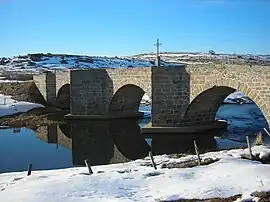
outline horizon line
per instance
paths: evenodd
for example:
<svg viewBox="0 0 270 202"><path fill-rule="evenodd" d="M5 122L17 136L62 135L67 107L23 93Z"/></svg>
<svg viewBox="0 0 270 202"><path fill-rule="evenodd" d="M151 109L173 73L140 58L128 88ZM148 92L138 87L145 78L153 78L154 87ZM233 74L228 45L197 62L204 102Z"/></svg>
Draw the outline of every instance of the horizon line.
<svg viewBox="0 0 270 202"><path fill-rule="evenodd" d="M32 52L20 54L13 55L7 56L0 56L0 58L7 58L21 56L35 54L41 54L48 55L46 54L59 55L73 55L87 56L106 57L128 57L144 55L151 54L156 54L156 52L152 51L150 52L146 52L134 54L126 55L107 54L99 54L95 55L86 53L61 53L57 52L53 53L49 52ZM215 53L211 55L245 55L262 56L266 56L270 55L270 53L265 53L267 54L261 53L246 53L228 52L217 52L213 50L214 52ZM211 53L204 51L160 51L160 54L180 54L178 53L187 54L211 54Z"/></svg>

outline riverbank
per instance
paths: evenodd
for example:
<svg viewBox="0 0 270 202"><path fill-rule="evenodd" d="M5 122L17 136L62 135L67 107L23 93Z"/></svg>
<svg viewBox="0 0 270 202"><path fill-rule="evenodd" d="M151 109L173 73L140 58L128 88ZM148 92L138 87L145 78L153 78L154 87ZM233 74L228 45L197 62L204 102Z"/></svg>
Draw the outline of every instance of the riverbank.
<svg viewBox="0 0 270 202"><path fill-rule="evenodd" d="M63 123L64 115L68 113L68 112L57 108L51 107L43 107L41 108L35 108L29 111L21 113L18 113L1 117L0 118L0 126L7 126L17 128L25 127L34 130L41 126L46 126L50 125L55 124L55 125Z"/></svg>
<svg viewBox="0 0 270 202"><path fill-rule="evenodd" d="M149 157L127 163L96 166L92 167L93 174L89 176L87 167L80 167L57 170L53 170L33 171L31 176L26 177L26 172L8 173L0 174L0 198L6 201L14 202L21 201L36 202L88 201L145 201L149 202L154 201L165 201L169 202L182 201L213 201L217 202L242 201L269 201L270 183L270 164L262 164L261 162L244 159L241 157L248 154L248 149L235 149L201 154L202 161L209 159L213 159L212 163L207 165L184 168L169 168L169 165L175 164L179 164L192 161L196 161L197 157L194 154L179 158L172 158L166 155L159 156L155 156L154 160L157 166L157 171L153 168ZM257 146L252 148L252 153L262 159L270 156L270 149L262 146Z"/></svg>
<svg viewBox="0 0 270 202"><path fill-rule="evenodd" d="M68 113L67 111L59 109L54 107L46 106L46 102L33 81L16 81L12 82L0 82L0 126L5 126L18 128L21 127L26 127L35 130L40 126L43 126L62 123L64 115Z"/></svg>
<svg viewBox="0 0 270 202"><path fill-rule="evenodd" d="M16 82L0 82L0 94L2 94L12 96L12 98L18 101L23 101L36 103L40 104L45 105L46 103L43 97L36 86L34 82L30 80L26 81Z"/></svg>

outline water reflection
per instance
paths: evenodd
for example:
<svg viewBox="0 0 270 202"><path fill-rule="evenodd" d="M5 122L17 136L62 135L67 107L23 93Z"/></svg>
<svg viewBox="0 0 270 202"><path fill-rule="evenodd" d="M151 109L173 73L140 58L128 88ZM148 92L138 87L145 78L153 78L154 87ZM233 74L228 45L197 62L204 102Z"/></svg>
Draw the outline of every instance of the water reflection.
<svg viewBox="0 0 270 202"><path fill-rule="evenodd" d="M141 133L141 130L139 126L136 122L136 121L131 119L127 119L119 120L121 119L117 119L108 122L110 132L113 140L116 146L123 155L128 158L132 160L138 159L139 158L143 158L147 156L150 150L150 147L145 140L145 139Z"/></svg>
<svg viewBox="0 0 270 202"><path fill-rule="evenodd" d="M119 119L107 121L91 121L81 120L70 122L56 126L47 126L38 128L37 132L24 128L20 129L6 129L0 131L0 172L6 172L26 170L29 163L33 163L33 170L44 169L52 169L69 167L79 165L84 165L84 160L89 158L89 162L94 165L123 162L147 156L150 149L141 133L139 125L143 127L143 125L150 121L150 116L149 119L140 120L139 124L137 120L133 119ZM230 120L228 128L228 133L225 137L231 139L236 139L245 143L245 135L250 135L250 137L255 137L254 132L262 130L267 124L263 118L263 114L258 114L253 105L243 105L239 106L231 105L223 105L218 112L218 117ZM154 154L173 153L179 153L194 150L192 138L192 134L189 133L180 137L166 135L166 140L164 137L156 136L152 139L152 150ZM203 146L211 147L215 145L215 141L211 136L218 131L208 131L201 134L197 139L197 143L200 149ZM264 134L264 138L270 138L270 137ZM220 139L217 143L219 145Z"/></svg>
<svg viewBox="0 0 270 202"><path fill-rule="evenodd" d="M26 128L21 128L20 131L17 128L14 132L14 129L2 129L0 136L0 173L7 172L21 171L26 170L29 163L33 163L33 170L46 169L51 169L71 167L72 166L71 155L71 151L65 148L61 145L55 145L56 140L52 140L52 137L58 137L52 134L51 132L49 134L47 128L41 132L44 133L34 133L36 132ZM46 135L51 134L51 137Z"/></svg>
<svg viewBox="0 0 270 202"><path fill-rule="evenodd" d="M245 104L241 105L229 104L224 104L226 105L221 105L216 116L217 119L225 119L228 121L228 125L227 132L223 134L225 135L222 137L233 139L238 141L245 142L246 140L245 136L247 135L252 137L252 135L254 139L256 137L254 136L256 132L263 131L263 128L267 128L269 127L267 122L264 116L258 107L254 104Z"/></svg>
<svg viewBox="0 0 270 202"><path fill-rule="evenodd" d="M98 165L112 163L118 163L145 157L149 154L150 147L141 134L142 133L136 119L117 119L115 120L84 120L68 121L64 124L58 126L54 125L52 126L40 127L37 132L37 136L45 142L59 144L71 150L72 150L72 161L73 165L84 165L84 160L87 159L91 165Z"/></svg>
<svg viewBox="0 0 270 202"><path fill-rule="evenodd" d="M152 140L152 148L150 147L142 133L140 127L135 119L115 119L113 120L80 120L72 121L68 120L67 123L57 126L51 126L43 127L38 130L37 136L42 137L47 142L60 144L69 149L72 150L72 161L73 165L84 165L84 160L87 159L91 165L99 165L111 163L120 163L146 157L151 149L154 154L164 154L188 152L194 152L193 140L196 139L198 146L202 149L214 148L216 143L214 137L216 135L221 131L225 130L225 128L208 129L207 131L197 131L178 134L160 134L151 136ZM40 135L46 131L46 135Z"/></svg>

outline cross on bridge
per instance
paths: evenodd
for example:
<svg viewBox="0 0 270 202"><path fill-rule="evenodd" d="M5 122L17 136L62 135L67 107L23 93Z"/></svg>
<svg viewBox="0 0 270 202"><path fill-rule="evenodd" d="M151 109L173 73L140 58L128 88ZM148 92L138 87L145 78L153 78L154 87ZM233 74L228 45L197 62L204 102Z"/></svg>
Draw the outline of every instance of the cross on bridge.
<svg viewBox="0 0 270 202"><path fill-rule="evenodd" d="M157 43L153 45L157 47L156 58L155 64L156 66L160 66L160 59L159 52L160 54L159 49L162 44L163 43L159 43L159 39L157 39Z"/></svg>
<svg viewBox="0 0 270 202"><path fill-rule="evenodd" d="M159 48L162 44L163 43L159 43L159 39L157 39L157 43L153 45L156 46L157 46L157 58L159 55Z"/></svg>

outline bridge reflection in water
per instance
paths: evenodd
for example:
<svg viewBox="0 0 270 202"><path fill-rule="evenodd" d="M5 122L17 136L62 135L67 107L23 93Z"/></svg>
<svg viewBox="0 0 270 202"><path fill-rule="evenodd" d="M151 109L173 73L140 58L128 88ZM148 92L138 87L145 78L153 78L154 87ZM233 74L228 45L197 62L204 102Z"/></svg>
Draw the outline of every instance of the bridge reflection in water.
<svg viewBox="0 0 270 202"><path fill-rule="evenodd" d="M214 133L216 134L219 129L208 131L208 133L212 132L206 136L203 134L197 134L197 137L188 133L180 135L166 135L166 139L163 135L151 136L143 133L138 124L136 119L114 119L112 120L69 120L64 124L56 126L56 125L47 126L39 128L36 134L38 138L49 143L62 145L72 151L72 161L74 166L84 165L84 160L87 159L91 165L98 165L114 163L120 163L146 157L151 149L154 154L159 154L189 152L193 152L193 138L198 139L200 148L210 148L215 146ZM145 139L145 135L152 138L152 149L149 145Z"/></svg>
<svg viewBox="0 0 270 202"><path fill-rule="evenodd" d="M91 165L99 165L111 163L119 163L146 157L151 148L140 133L140 128L135 119L116 119L114 120L73 120L61 125L55 125L40 127L37 131L36 135L45 142L62 145L72 151L72 157L73 165L84 165L84 160L88 159Z"/></svg>

